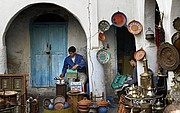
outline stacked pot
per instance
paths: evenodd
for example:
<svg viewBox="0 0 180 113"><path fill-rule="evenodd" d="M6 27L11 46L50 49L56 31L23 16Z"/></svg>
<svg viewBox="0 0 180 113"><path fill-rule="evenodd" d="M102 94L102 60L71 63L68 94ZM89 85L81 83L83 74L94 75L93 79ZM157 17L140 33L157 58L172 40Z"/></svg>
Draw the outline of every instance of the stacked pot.
<svg viewBox="0 0 180 113"><path fill-rule="evenodd" d="M78 109L80 113L88 113L89 111L88 104L89 106L92 102L85 97L80 101L78 103Z"/></svg>
<svg viewBox="0 0 180 113"><path fill-rule="evenodd" d="M108 107L107 107L109 104L110 103L103 100L100 100L95 103L99 106L98 113L107 113L108 109Z"/></svg>

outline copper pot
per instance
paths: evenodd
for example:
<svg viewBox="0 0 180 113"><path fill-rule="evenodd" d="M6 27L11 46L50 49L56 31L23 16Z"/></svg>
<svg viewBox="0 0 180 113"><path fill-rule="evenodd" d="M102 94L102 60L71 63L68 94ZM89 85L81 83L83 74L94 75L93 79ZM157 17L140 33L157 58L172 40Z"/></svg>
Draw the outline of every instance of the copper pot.
<svg viewBox="0 0 180 113"><path fill-rule="evenodd" d="M108 106L109 104L110 103L103 100L99 100L101 101L97 101L96 104L98 104L100 106Z"/></svg>
<svg viewBox="0 0 180 113"><path fill-rule="evenodd" d="M91 104L91 101L89 100L85 97L80 101L78 103L79 106L83 105L87 105Z"/></svg>

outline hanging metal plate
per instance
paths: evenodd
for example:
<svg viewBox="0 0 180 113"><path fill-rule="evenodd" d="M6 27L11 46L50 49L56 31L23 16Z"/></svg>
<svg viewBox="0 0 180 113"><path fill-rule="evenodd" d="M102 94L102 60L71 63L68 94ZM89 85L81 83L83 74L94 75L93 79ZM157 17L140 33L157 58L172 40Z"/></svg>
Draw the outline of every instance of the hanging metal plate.
<svg viewBox="0 0 180 113"><path fill-rule="evenodd" d="M111 20L114 26L119 27L121 27L125 25L127 21L127 18L125 14L124 13L117 11L119 12L114 13L111 18Z"/></svg>
<svg viewBox="0 0 180 113"><path fill-rule="evenodd" d="M175 70L178 66L180 63L180 59L179 61L180 57L179 59L179 54L176 48L172 45L167 42L163 44L162 44L159 49L158 52L158 62L161 67L167 70Z"/></svg>
<svg viewBox="0 0 180 113"><path fill-rule="evenodd" d="M103 20L99 22L98 27L101 32L103 32L107 31L110 27L110 25L108 21L104 20Z"/></svg>
<svg viewBox="0 0 180 113"><path fill-rule="evenodd" d="M135 20L133 20L130 22L129 23L127 27L129 32L136 35L137 34L138 34L142 31L143 27L141 23Z"/></svg>
<svg viewBox="0 0 180 113"><path fill-rule="evenodd" d="M175 30L180 31L180 17L176 17L178 18L174 19L173 23L174 29L177 29Z"/></svg>

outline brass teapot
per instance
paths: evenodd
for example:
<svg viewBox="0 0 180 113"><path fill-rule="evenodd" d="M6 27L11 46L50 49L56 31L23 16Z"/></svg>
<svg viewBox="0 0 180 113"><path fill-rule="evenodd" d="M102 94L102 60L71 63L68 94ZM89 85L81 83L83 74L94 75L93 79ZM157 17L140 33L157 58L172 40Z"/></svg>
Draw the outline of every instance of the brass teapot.
<svg viewBox="0 0 180 113"><path fill-rule="evenodd" d="M137 98L139 97L140 92L137 86L134 86L134 83L133 85L126 90L125 90L127 95L130 97Z"/></svg>

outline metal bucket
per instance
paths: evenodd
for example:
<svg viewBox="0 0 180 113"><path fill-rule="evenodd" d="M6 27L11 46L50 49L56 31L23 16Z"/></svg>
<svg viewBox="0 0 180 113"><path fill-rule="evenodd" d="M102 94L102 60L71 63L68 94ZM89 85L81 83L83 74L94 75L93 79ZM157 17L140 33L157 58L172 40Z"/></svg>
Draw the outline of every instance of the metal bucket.
<svg viewBox="0 0 180 113"><path fill-rule="evenodd" d="M4 97L5 102L6 100L6 105L11 105L9 106L13 105L17 105L17 92L15 91L5 91L5 93L3 92L0 92L0 97L3 98ZM4 96L3 94L4 93Z"/></svg>

